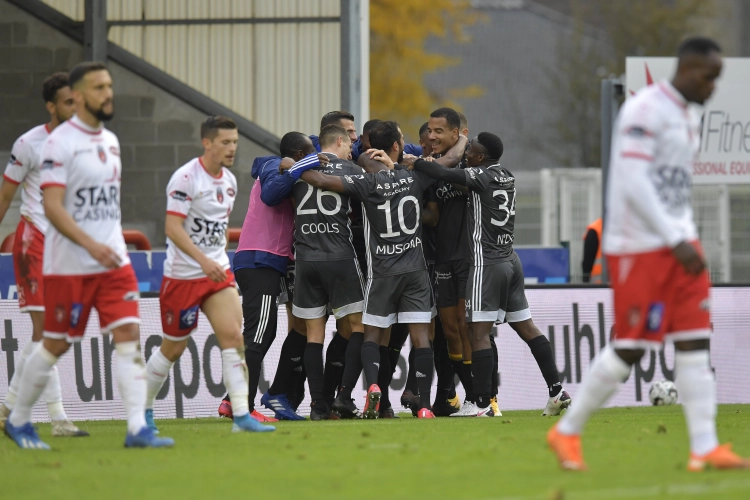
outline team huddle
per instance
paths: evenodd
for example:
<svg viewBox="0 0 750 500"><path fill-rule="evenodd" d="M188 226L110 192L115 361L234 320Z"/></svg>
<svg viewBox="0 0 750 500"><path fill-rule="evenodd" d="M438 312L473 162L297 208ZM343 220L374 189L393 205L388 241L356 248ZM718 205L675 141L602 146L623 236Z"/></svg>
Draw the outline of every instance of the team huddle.
<svg viewBox="0 0 750 500"><path fill-rule="evenodd" d="M613 291L616 323L610 343L598 354L577 393L575 406L561 384L550 343L534 324L525 294L523 268L513 248L516 199L515 175L500 163L504 145L497 135L484 131L470 139L466 118L451 108L437 108L419 130L420 144L405 144L401 128L393 121L369 120L358 137L353 115L339 110L322 117L319 136L290 131L281 138L279 156L256 158L252 165L253 186L239 186L232 172L238 141L238 128L231 119L213 115L201 125L202 154L174 172L166 189L167 254L160 294L162 343L144 364L139 339L138 287L122 233L120 205L121 164L118 138L102 124L113 117L112 80L104 64L88 62L45 80L43 95L51 120L17 139L0 188L0 221L19 185L23 184L21 214L13 250L20 308L31 315L33 341L25 345L0 412L6 435L22 448L49 449L31 424L31 408L42 395L49 410L53 436L87 436L64 413L56 361L83 336L92 307L97 310L102 333L112 334L116 355L115 376L127 416L126 447L170 447L175 441L160 436L153 403L204 312L220 344L225 394L218 415L233 419L233 432L270 432L278 420L306 420L297 413L308 384L311 399L310 420L397 418L388 390L404 343L411 340L406 387L400 399L416 418L499 416L497 351L492 326L505 322L527 343L549 390L542 416L565 415L548 431L547 442L564 470L586 470L580 439L587 420L614 394L647 349L670 339L675 345L675 381L685 413L690 441L689 470L750 468L750 462L719 443L716 428L716 385L710 365L710 284L690 204L692 162L699 149L700 127L687 106L709 99L722 68L719 46L701 37L685 40L679 50L675 76L639 91L624 104L614 129L603 243ZM259 401L275 415L273 419L254 408L264 358L276 337L278 306L286 305L289 328L271 386ZM226 254L228 222L236 197L249 189L249 206L232 264ZM368 391L361 407L352 398L352 391L363 372ZM330 315L336 319L336 332L322 355ZM463 403L456 394L456 376L465 390ZM438 374L434 399L431 393L434 371Z"/></svg>
<svg viewBox="0 0 750 500"><path fill-rule="evenodd" d="M358 138L352 114L338 111L325 114L317 137L290 131L280 142L280 156L255 159L249 207L232 267L226 252L229 215L242 187L231 172L238 144L238 129L231 119L214 115L200 125L204 154L179 168L168 182L165 227L167 251L160 297L163 342L144 364L139 343L138 287L122 233L120 209L121 164L117 137L102 125L113 116L112 78L101 63L81 63L68 74L54 74L44 84L44 99L52 120L16 140L3 182L2 201L9 200L22 184L22 217L15 236L14 257L20 307L32 317L33 341L26 345L0 411L6 434L23 448L48 448L31 425L31 407L43 394L56 436L85 436L65 415L55 361L82 337L92 308L97 309L102 333L112 334L116 353L116 377L127 415L126 447L173 446L171 438L159 437L153 406L172 366L185 349L202 310L215 332L221 349L225 396L218 414L234 419L233 431L274 431L269 421L305 419L297 413L307 380L312 401L310 419L397 418L387 393L402 345L411 337L408 384L400 400L417 418L500 416L497 400L497 349L490 333L494 324L507 321L528 344L550 389L544 414L557 415L571 403L558 378L549 342L534 325L524 293L523 270L512 247L515 212L514 175L498 163L504 148L499 136L484 132L469 141L466 119L450 107L435 110L420 131L420 145L405 145L402 131L394 121L369 120ZM276 415L269 418L254 408L262 361L276 336L278 306L286 303L290 327L271 388L259 401ZM350 395L362 372L369 388L361 410ZM326 324L332 313L338 329L322 361ZM467 396L461 405L453 383L457 374ZM438 389L433 402L430 388L437 367Z"/></svg>

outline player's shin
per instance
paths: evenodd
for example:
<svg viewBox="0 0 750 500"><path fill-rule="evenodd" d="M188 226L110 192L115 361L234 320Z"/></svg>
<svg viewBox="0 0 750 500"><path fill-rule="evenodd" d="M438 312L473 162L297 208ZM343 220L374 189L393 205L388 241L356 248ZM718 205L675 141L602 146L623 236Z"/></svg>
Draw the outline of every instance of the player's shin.
<svg viewBox="0 0 750 500"><path fill-rule="evenodd" d="M54 421L64 421L68 419L63 406L60 380L58 370L56 366L52 366L47 384L42 394L42 398L44 399L47 406L50 419Z"/></svg>
<svg viewBox="0 0 750 500"><path fill-rule="evenodd" d="M268 392L271 395L286 394L290 391L295 368L301 366L307 342L307 338L296 330L292 329L283 343L275 377L271 386Z"/></svg>
<svg viewBox="0 0 750 500"><path fill-rule="evenodd" d="M364 371L366 382L368 387L378 382L378 376L380 364L380 346L375 342L367 341L362 343L361 354L362 364Z"/></svg>
<svg viewBox="0 0 750 500"><path fill-rule="evenodd" d="M145 418L146 384L146 374L139 341L126 341L115 343L116 359L116 370L115 375L127 417L127 425L129 434L136 435L146 426Z"/></svg>
<svg viewBox="0 0 750 500"><path fill-rule="evenodd" d="M545 380L549 393L549 397L555 397L562 389L562 385L559 378L559 373L555 364L554 357L549 340L544 335L540 335L526 342L534 357Z"/></svg>
<svg viewBox="0 0 750 500"><path fill-rule="evenodd" d="M586 423L593 413L601 407L617 390L622 382L626 379L632 367L618 355L610 344L599 353L576 394L575 405L571 406L562 417L557 427L560 433L566 435L577 435L581 433Z"/></svg>
<svg viewBox="0 0 750 500"><path fill-rule="evenodd" d="M361 353L364 336L364 332L353 332L346 349L345 357L344 372L342 376L342 382L340 396L345 399L351 398L351 393L362 371Z"/></svg>
<svg viewBox="0 0 750 500"><path fill-rule="evenodd" d="M419 392L420 404L420 408L430 408L430 394L434 368L434 361L432 349L428 347L426 348L415 349L414 363L415 365L415 375L417 380L417 384Z"/></svg>
<svg viewBox="0 0 750 500"><path fill-rule="evenodd" d="M232 403L232 411L235 419L243 416L249 413L248 392L248 369L244 357L244 347L238 348L228 348L221 351L223 380Z"/></svg>
<svg viewBox="0 0 750 500"><path fill-rule="evenodd" d="M336 333L330 343L326 351L324 373L324 397L328 405L332 405L336 389L342 382L345 362L345 356L349 341L340 334Z"/></svg>
<svg viewBox="0 0 750 500"><path fill-rule="evenodd" d="M701 456L706 454L718 446L716 427L717 401L715 379L710 366L709 350L684 351L676 350L675 355L675 369L676 377L675 382L686 419L690 438L690 447L693 454Z"/></svg>
<svg viewBox="0 0 750 500"><path fill-rule="evenodd" d="M41 395L49 380L51 370L58 358L51 353L42 345L33 351L29 356L26 361L23 374L20 381L17 397L14 408L9 417L9 422L14 426L18 427L26 423L30 422L32 407Z"/></svg>
<svg viewBox="0 0 750 500"><path fill-rule="evenodd" d="M168 359L162 352L161 349L157 349L150 357L146 366L147 395L145 409L153 409L155 400L163 385L168 378L171 369L174 363Z"/></svg>
<svg viewBox="0 0 750 500"><path fill-rule="evenodd" d="M385 409L390 408L391 404L389 398L389 389L392 378L393 372L391 368L389 354L387 346L380 346L380 365L378 373L377 383L381 390L380 408Z"/></svg>
<svg viewBox="0 0 750 500"><path fill-rule="evenodd" d="M476 404L479 408L487 408L490 404L490 400L492 396L492 374L494 367L494 359L492 349L483 349L473 352L471 365L474 393Z"/></svg>
<svg viewBox="0 0 750 500"><path fill-rule="evenodd" d="M4 404L7 408L12 410L14 408L22 377L26 361L31 354L40 344L40 342L27 342L21 352L20 358L16 367L14 375L11 379L10 383Z"/></svg>
<svg viewBox="0 0 750 500"><path fill-rule="evenodd" d="M307 375L313 407L319 410L325 410L327 404L324 399L324 377L323 354L323 344L310 341L307 344L304 354L304 365Z"/></svg>

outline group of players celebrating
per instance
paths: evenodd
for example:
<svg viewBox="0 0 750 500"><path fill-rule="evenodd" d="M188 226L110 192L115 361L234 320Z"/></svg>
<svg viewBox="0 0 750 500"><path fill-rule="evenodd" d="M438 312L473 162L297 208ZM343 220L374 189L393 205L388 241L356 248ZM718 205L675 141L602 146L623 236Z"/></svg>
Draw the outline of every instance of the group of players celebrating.
<svg viewBox="0 0 750 500"><path fill-rule="evenodd" d="M31 407L44 393L56 437L88 435L67 419L62 402L56 360L82 338L92 307L98 311L102 333L112 334L116 353L116 378L127 416L126 447L171 447L174 441L160 436L154 418L154 401L197 325L202 310L218 338L227 393L218 412L234 420L233 431L274 431L269 423L279 419L304 420L297 412L307 379L312 398L310 420L350 418L397 418L387 394L402 345L411 337L408 384L400 401L417 417L501 415L497 402L497 350L491 335L493 324L507 322L529 346L550 389L544 415L558 415L571 401L561 386L549 343L534 325L525 295L522 265L512 248L516 194L513 174L499 163L504 147L498 136L484 131L469 141L466 119L452 108L438 108L420 130L420 145L405 145L401 128L393 121L369 120L358 138L351 113L336 111L324 115L318 137L290 131L281 139L280 155L255 159L249 207L232 268L226 252L228 220L239 188L232 172L238 141L238 129L231 119L214 115L200 125L204 154L179 168L168 182L166 216L167 255L160 295L163 341L145 364L139 342L138 287L122 234L120 204L121 162L117 137L102 125L114 115L112 79L103 63L87 62L46 79L42 93L51 119L17 139L0 190L0 220L5 214L18 186L22 186L21 218L13 247L20 308L32 316L33 338L24 348L0 411L5 433L22 448L48 449L31 424ZM286 302L290 327L273 383L260 400L277 418L257 412L254 402L263 358L276 336L277 307ZM350 394L362 371L369 389L361 412ZM323 360L324 330L330 313L337 319L337 331ZM465 388L465 401L459 405L454 383L456 374ZM434 404L430 396L434 367L438 368L438 388Z"/></svg>
<svg viewBox="0 0 750 500"><path fill-rule="evenodd" d="M122 233L120 207L121 154L116 136L102 126L114 113L111 75L103 64L87 62L45 81L43 95L51 119L17 139L0 190L0 220L19 185L23 184L22 218L15 235L14 262L21 310L30 313L34 334L23 350L0 413L6 434L21 448L48 449L31 424L31 407L44 393L55 437L88 435L68 420L63 407L56 361L83 335L92 307L99 313L101 332L112 334L116 353L115 375L127 416L126 447L169 447L175 442L158 434L153 405L173 365L185 349L202 310L218 336L226 394L218 413L234 420L233 431L268 432L277 419L304 420L297 412L307 379L312 400L310 420L396 418L387 393L402 345L410 336L409 376L401 401L419 419L441 416L482 417L501 415L497 402L497 351L491 334L493 325L505 322L528 344L550 392L542 415L559 415L572 401L560 382L550 344L534 324L525 294L522 265L513 249L516 191L514 175L500 163L504 148L499 136L483 131L469 140L467 120L451 108L436 109L419 131L420 145L407 145L397 122L378 120L367 121L358 137L351 113L336 111L324 115L318 137L290 131L281 138L280 155L254 159L249 207L231 269L226 251L228 222L239 187L231 172L238 144L238 130L231 118L211 116L200 126L204 153L178 169L168 183L165 231L168 245L160 296L163 341L145 364L139 341L138 288ZM710 285L690 205L690 170L699 146L700 129L687 104L706 102L722 69L719 45L706 38L691 38L680 45L676 76L644 89L625 103L615 126L603 244L612 278L616 327L611 343L597 356L571 407L546 438L564 470L586 470L579 437L590 416L613 395L647 347L674 340L676 382L688 424L691 452L688 470L748 468L750 463L719 443L716 431L716 388L709 361ZM260 401L276 418L257 412L255 402L263 359L276 337L278 305L286 303L289 327L273 382ZM362 411L351 396L362 371L368 388ZM326 324L331 313L338 322L323 361ZM456 375L464 387L466 399L459 405L454 383ZM439 377L434 402L430 391L435 368Z"/></svg>

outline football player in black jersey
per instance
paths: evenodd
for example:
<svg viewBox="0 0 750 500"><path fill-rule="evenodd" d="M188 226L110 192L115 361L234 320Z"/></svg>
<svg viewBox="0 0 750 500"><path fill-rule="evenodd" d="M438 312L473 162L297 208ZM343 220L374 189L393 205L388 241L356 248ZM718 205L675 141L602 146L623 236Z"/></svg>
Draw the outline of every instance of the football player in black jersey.
<svg viewBox="0 0 750 500"><path fill-rule="evenodd" d="M498 163L504 149L500 138L484 131L471 141L466 154L467 168L463 170L442 168L424 160L414 162L414 169L442 181L468 187L467 223L471 235L469 244L471 267L466 293L466 311L473 351L472 370L477 410L475 416L494 416L490 405L492 372L494 361L490 341L490 333L494 323L507 321L520 337L527 343L539 366L549 390L549 398L543 415L557 415L571 404L570 396L562 388L549 341L534 324L525 294L523 272L520 261L513 248L515 213L515 180L512 173Z"/></svg>

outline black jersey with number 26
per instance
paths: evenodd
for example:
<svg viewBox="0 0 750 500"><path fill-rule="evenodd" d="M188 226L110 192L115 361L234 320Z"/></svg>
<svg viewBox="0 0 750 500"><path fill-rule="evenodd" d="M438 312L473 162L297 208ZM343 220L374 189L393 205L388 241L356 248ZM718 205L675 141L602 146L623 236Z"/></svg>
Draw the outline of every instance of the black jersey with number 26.
<svg viewBox="0 0 750 500"><path fill-rule="evenodd" d="M349 196L316 188L299 179L293 187L293 196L296 202L295 227L295 252L297 260L308 261L326 261L350 259L355 257L349 220L350 204ZM328 154L330 161L325 167L317 169L325 174L341 176L358 174L364 172L361 168L350 161L339 159L334 155Z"/></svg>
<svg viewBox="0 0 750 500"><path fill-rule="evenodd" d="M471 190L467 204L467 224L469 232L471 261L475 267L509 260L514 255L513 246L515 215L515 201L516 195L515 180L511 172L497 164L487 167L471 167L464 170L467 187Z"/></svg>
<svg viewBox="0 0 750 500"><path fill-rule="evenodd" d="M399 169L361 175L344 176L344 186L347 194L362 202L364 211L365 238L367 247L368 265L368 278L393 275L426 269L421 238L421 209L426 189L435 184L435 180L419 172Z"/></svg>

